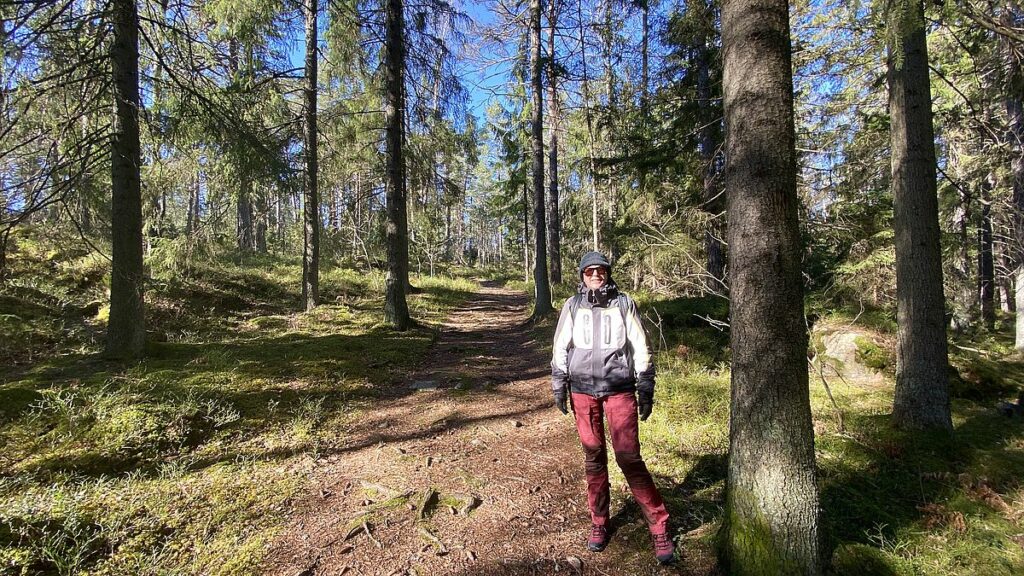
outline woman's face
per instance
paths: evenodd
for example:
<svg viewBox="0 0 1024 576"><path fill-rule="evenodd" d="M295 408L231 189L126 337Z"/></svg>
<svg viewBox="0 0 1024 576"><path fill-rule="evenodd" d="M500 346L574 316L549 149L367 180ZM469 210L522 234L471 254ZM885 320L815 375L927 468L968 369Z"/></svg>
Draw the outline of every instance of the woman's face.
<svg viewBox="0 0 1024 576"><path fill-rule="evenodd" d="M602 287L607 282L608 270L601 266L592 266L585 269L583 273L584 282L587 288L591 290L596 290Z"/></svg>

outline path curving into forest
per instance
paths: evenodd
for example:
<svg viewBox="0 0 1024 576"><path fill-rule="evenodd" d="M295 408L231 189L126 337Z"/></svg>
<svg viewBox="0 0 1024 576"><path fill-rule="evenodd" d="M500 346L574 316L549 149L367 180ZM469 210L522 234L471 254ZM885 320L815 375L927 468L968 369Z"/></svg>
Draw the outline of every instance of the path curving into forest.
<svg viewBox="0 0 1024 576"><path fill-rule="evenodd" d="M613 497L613 539L604 553L589 553L584 546L589 526L582 455L572 422L552 407L549 379L550 343L534 341L526 294L486 283L445 322L440 337L419 370L403 384L407 388L380 400L379 407L362 414L357 425L346 431L347 447L316 461L312 490L294 503L285 531L273 542L264 571L273 575L452 575L593 574L612 575L716 573L709 554L683 559L673 567L659 567L654 562L645 525L632 499Z"/></svg>

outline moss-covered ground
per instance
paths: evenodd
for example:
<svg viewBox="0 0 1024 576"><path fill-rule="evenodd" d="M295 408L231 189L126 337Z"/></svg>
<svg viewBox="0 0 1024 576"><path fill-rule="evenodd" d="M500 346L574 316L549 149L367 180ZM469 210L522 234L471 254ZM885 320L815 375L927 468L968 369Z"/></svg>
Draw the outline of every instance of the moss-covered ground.
<svg viewBox="0 0 1024 576"><path fill-rule="evenodd" d="M153 267L147 292L149 343L144 361L113 363L100 356L105 319L105 262L88 252L45 249L25 235L12 255L10 279L0 288L0 461L0 574L253 574L284 519L281 511L303 488L312 460L344 444L346 426L376 400L394 394L434 341L440 319L474 290L472 281L414 276L413 284L423 290L410 296L410 307L420 326L403 334L387 329L382 315L383 275L378 271L354 271L325 266L320 279L323 305L311 312L300 311L300 264L293 259L264 256L211 258L172 273Z"/></svg>

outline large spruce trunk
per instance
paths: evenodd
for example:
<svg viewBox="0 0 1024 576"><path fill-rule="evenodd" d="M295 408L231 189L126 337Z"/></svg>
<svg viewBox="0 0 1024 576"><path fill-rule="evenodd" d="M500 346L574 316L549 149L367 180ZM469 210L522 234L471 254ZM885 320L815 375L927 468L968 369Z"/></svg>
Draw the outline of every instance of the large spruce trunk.
<svg viewBox="0 0 1024 576"><path fill-rule="evenodd" d="M727 127L725 181L727 197L732 367L729 462L721 552L730 574L782 575L787 574L814 575L821 573L821 545L814 447L806 353L808 342L804 318L798 207L788 5L785 0L727 0L722 5L725 122Z"/></svg>
<svg viewBox="0 0 1024 576"><path fill-rule="evenodd" d="M909 429L952 429L949 394L946 326L936 184L936 167L925 28L922 1L916 0L907 5L905 11L889 15L897 31L896 45L890 45L888 61L889 105L891 120L891 159L894 214L897 295L897 366L893 421L896 426Z"/></svg>
<svg viewBox="0 0 1024 576"><path fill-rule="evenodd" d="M561 250L561 225L559 209L558 157L559 151L559 126L560 112L559 108L555 54L555 39L558 15L558 0L548 0L549 4L548 16L549 24L548 44L549 134L548 165L547 226L547 242L551 281L555 284L562 283Z"/></svg>
<svg viewBox="0 0 1024 576"><path fill-rule="evenodd" d="M407 330L411 324L406 297L406 289L408 282L408 239L403 146L404 118L404 12L403 0L387 0L385 10L386 37L385 41L386 99L385 105L386 186L386 236L388 267L384 308L386 320L397 330Z"/></svg>
<svg viewBox="0 0 1024 576"><path fill-rule="evenodd" d="M552 312L551 293L548 277L545 214L543 120L543 93L541 51L541 0L531 0L530 20L531 75L532 111L532 177L534 200L534 233L535 240L533 276L535 287L535 300L534 317L539 318Z"/></svg>
<svg viewBox="0 0 1024 576"><path fill-rule="evenodd" d="M138 11L134 0L113 0L111 7L114 34L110 53L111 59L115 108L112 129L111 160L112 208L111 214L112 262L110 309L105 352L110 356L122 358L137 358L143 354L145 339L144 305L143 226L140 173L141 159L139 129L139 88Z"/></svg>
<svg viewBox="0 0 1024 576"><path fill-rule="evenodd" d="M304 240L302 296L306 311L315 308L319 300L319 243L321 225L319 212L317 126L317 32L318 0L306 0L305 6L306 16L306 40L305 69L306 85L304 91L305 134L304 209Z"/></svg>

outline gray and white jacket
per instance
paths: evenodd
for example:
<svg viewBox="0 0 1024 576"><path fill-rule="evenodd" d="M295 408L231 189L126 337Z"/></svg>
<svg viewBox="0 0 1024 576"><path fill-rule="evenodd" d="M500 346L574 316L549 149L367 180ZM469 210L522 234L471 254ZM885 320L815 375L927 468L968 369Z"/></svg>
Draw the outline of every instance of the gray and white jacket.
<svg viewBox="0 0 1024 576"><path fill-rule="evenodd" d="M552 363L552 387L556 392L568 384L573 392L602 397L615 393L638 390L653 391L655 380L655 370L648 348L644 331L635 302L627 296L616 291L607 298L607 302L602 306L590 291L582 289L580 293L569 298L563 305L554 338Z"/></svg>

